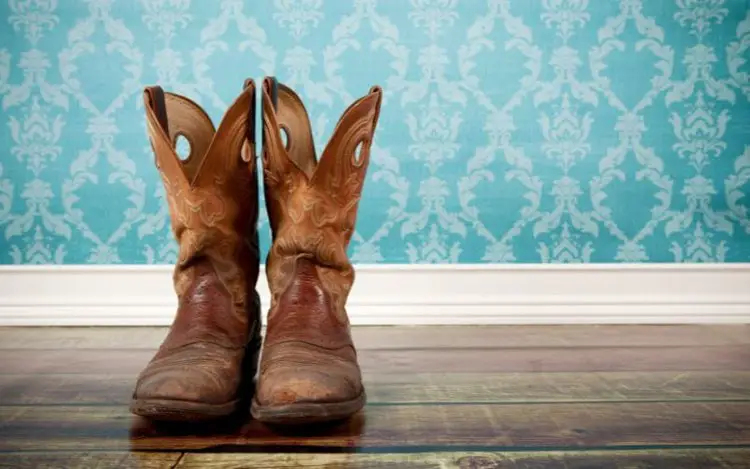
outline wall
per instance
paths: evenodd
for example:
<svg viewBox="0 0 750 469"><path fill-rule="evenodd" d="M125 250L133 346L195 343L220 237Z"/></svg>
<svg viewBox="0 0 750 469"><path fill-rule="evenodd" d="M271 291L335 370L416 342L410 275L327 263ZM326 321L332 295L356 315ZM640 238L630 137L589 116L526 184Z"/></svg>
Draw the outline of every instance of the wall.
<svg viewBox="0 0 750 469"><path fill-rule="evenodd" d="M273 74L299 91L309 108L319 148L344 108L373 84L383 85L386 94L372 164L351 249L353 260L364 263L475 262L745 262L750 260L750 220L747 213L750 172L750 2L743 0L512 0L364 0L278 0L261 2L176 0L8 0L0 6L0 263L171 263L175 252L161 191L146 138L140 92L144 84L156 83L199 101L216 121L247 78ZM264 246L268 245L267 223L263 221Z"/></svg>

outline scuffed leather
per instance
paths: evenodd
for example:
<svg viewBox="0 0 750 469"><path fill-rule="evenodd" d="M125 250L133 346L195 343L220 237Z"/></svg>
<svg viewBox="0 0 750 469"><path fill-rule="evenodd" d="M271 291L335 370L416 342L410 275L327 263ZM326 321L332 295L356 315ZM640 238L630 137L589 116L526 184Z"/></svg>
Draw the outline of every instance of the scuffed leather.
<svg viewBox="0 0 750 469"><path fill-rule="evenodd" d="M246 141L249 109L254 109L254 86L251 82L228 109L218 129L214 130L211 120L199 106L185 97L164 92L164 107L160 107L153 88L143 91L149 135L159 172L165 187L172 227L179 249L173 277L178 301L176 316L165 339L156 354L139 376L133 398L195 402L202 404L225 404L240 398L240 382L244 378L243 361L260 332L260 306L256 288L259 270L258 234L256 229L258 214L258 186L253 143ZM180 134L192 145L189 157L182 162L175 152L174 143Z"/></svg>
<svg viewBox="0 0 750 469"><path fill-rule="evenodd" d="M351 105L341 117L319 162L316 158L308 116L300 99L292 90L279 83L277 90L277 103L274 107L271 79L265 79L262 93L263 125L263 159L266 199L273 240L266 265L271 301L255 399L262 406L274 406L299 403L318 403L341 402L355 399L364 391L345 306L355 275L346 253L355 226L357 211L369 161L370 148L379 114L382 91L377 87ZM286 147L280 135L282 129L288 136ZM361 149L356 159L354 149L359 145Z"/></svg>

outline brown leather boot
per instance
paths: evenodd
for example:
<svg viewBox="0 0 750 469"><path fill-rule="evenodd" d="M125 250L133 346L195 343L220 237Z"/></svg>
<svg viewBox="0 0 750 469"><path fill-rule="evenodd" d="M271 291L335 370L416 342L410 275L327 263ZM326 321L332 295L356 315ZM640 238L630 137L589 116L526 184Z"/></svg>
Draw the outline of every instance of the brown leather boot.
<svg viewBox="0 0 750 469"><path fill-rule="evenodd" d="M266 200L273 240L266 265L271 301L257 387L251 410L256 419L269 423L290 424L343 419L357 412L365 404L365 394L345 306L354 278L353 268L347 256L347 248L354 229L358 205L367 169L371 143L379 115L382 93L380 87L372 87L368 95L351 104L339 121L319 163L316 159L309 119L303 104L294 91L271 78L265 78L262 91L263 129L263 160ZM281 131L286 135L286 143L281 136Z"/></svg>
<svg viewBox="0 0 750 469"><path fill-rule="evenodd" d="M243 91L226 112L217 130L205 112L194 102L184 97L164 92L157 86L145 88L144 99L149 133L158 168L166 190L173 232L179 245L179 254L173 276L178 302L176 317L162 345L138 378L131 405L132 413L158 420L202 420L229 415L238 408L248 408L260 345L260 301L255 289L259 271L258 235L256 230L258 214L258 184L256 171L254 129L255 83L248 80ZM175 152L175 141L182 134L191 145L190 155L182 161Z"/></svg>

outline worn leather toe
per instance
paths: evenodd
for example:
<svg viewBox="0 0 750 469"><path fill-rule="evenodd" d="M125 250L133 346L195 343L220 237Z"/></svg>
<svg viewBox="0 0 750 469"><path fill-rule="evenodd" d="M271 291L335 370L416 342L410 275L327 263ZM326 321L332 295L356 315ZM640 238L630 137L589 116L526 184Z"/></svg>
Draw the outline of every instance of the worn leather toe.
<svg viewBox="0 0 750 469"><path fill-rule="evenodd" d="M210 404L223 404L235 399L240 377L237 372L240 368L238 362L242 357L242 352L204 344L183 348L156 359L143 371L135 389L134 398L144 400L174 400Z"/></svg>
<svg viewBox="0 0 750 469"><path fill-rule="evenodd" d="M301 403L323 403L344 402L357 398L362 392L360 373L356 363L349 360L343 360L330 352L307 344L284 343L265 350L268 355L262 373L263 378L259 383L256 393L256 398L259 404L269 406L277 406Z"/></svg>

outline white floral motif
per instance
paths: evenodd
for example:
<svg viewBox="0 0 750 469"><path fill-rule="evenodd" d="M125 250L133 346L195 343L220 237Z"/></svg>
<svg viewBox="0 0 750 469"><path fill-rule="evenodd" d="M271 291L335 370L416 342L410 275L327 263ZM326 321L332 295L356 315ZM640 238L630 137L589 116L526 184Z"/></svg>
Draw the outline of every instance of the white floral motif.
<svg viewBox="0 0 750 469"><path fill-rule="evenodd" d="M163 184L157 184L154 197L158 204L158 208L156 212L143 216L140 224L137 230L138 237L142 239L147 236L154 234L163 232L169 221L169 216L168 203L165 190ZM149 251L153 253L153 248ZM153 156L152 152L149 156Z"/></svg>
<svg viewBox="0 0 750 469"><path fill-rule="evenodd" d="M737 26L736 31L737 41L733 41L726 47L727 65L729 73L732 78L731 83L735 86L739 87L750 101L750 73L741 70L741 67L748 62L744 55L750 48L750 10L748 10L744 19Z"/></svg>
<svg viewBox="0 0 750 469"><path fill-rule="evenodd" d="M158 207L155 213L150 213L143 216L137 230L138 239L142 240L153 235L152 244L141 241L144 245L142 250L146 263L151 264L172 264L177 261L178 255L178 245L171 230L168 226L170 219L168 204L164 185L159 180L156 186L154 196ZM144 150L144 154L154 157L151 147L147 146Z"/></svg>
<svg viewBox="0 0 750 469"><path fill-rule="evenodd" d="M579 196L583 194L579 182L568 176L564 176L554 182L551 193L555 198L555 206L554 210L543 214L539 217L534 225L533 233L535 237L561 226L564 217L569 217L575 229L597 236L599 233L598 225L594 221L592 213L581 212L577 206L577 200Z"/></svg>
<svg viewBox="0 0 750 469"><path fill-rule="evenodd" d="M735 103L735 94L725 81L716 79L712 74L712 68L714 63L719 61L713 49L703 44L699 44L687 50L683 62L687 66L689 73L685 81L679 82L674 82L665 99L668 105L693 97L695 88L698 83L704 83L706 94L713 98L726 101L730 103Z"/></svg>
<svg viewBox="0 0 750 469"><path fill-rule="evenodd" d="M59 23L59 17L53 14L57 6L57 0L9 0L9 5L13 14L8 17L8 21L13 27L17 31L24 27L26 39L34 45L36 45L44 33L44 29L51 30Z"/></svg>
<svg viewBox="0 0 750 469"><path fill-rule="evenodd" d="M554 182L551 193L554 197L555 205L553 210L544 214L534 223L533 234L535 238L548 233L551 241L555 242L555 246L551 248L544 243L540 243L537 251L540 255L542 262L576 262L581 260L587 262L593 252L593 246L591 242L587 243L581 248L577 243L581 236L571 232L571 227L579 232L587 233L597 238L599 232L599 228L591 212L582 212L578 207L578 198L583 194L579 182L566 175ZM553 232L561 227L561 232L554 234Z"/></svg>
<svg viewBox="0 0 750 469"><path fill-rule="evenodd" d="M33 242L27 249L25 254L15 245L11 247L10 256L14 264L62 264L66 253L63 244L59 244L53 251L50 244L45 243L45 239L41 227L36 226L33 238Z"/></svg>
<svg viewBox="0 0 750 469"><path fill-rule="evenodd" d="M693 234L686 236L687 242L685 247L674 241L670 250L674 256L675 262L689 262L693 263L704 262L725 262L728 249L725 241L721 241L715 247L710 243L714 235L705 231L701 223L697 223L696 228Z"/></svg>
<svg viewBox="0 0 750 469"><path fill-rule="evenodd" d="M192 18L188 11L190 4L190 0L140 0L145 10L142 16L143 21L150 30L155 30L161 38L168 42L172 39L178 30L187 26Z"/></svg>
<svg viewBox="0 0 750 469"><path fill-rule="evenodd" d="M592 148L587 142L591 129L593 119L588 112L581 119L573 113L568 94L565 94L560 110L551 120L547 114L543 113L540 119L543 134L546 141L541 147L550 159L556 160L566 174L576 161L584 158Z"/></svg>
<svg viewBox="0 0 750 469"><path fill-rule="evenodd" d="M681 9L673 16L683 26L690 24L691 28L690 32L701 40L710 32L712 21L720 25L729 12L727 8L723 8L724 0L676 0L677 6Z"/></svg>
<svg viewBox="0 0 750 469"><path fill-rule="evenodd" d="M427 226L431 215L435 215L441 228L455 234L465 237L467 232L466 227L456 214L450 213L445 206L445 201L450 193L446 182L434 176L424 180L420 186L418 193L422 201L422 210L414 214L409 214L401 226L401 234L402 238L409 234L421 232Z"/></svg>
<svg viewBox="0 0 750 469"><path fill-rule="evenodd" d="M156 37L163 42L163 47L157 49L154 53L152 64L157 76L157 83L166 89L189 97L197 102L201 101L203 90L211 88L182 80L183 70L187 64L183 57L185 51L175 49L172 44L172 39L178 36L181 31L189 27L193 17L189 12L190 0L140 0L144 10L141 19L150 30L157 32ZM146 263L174 263L177 257L177 244L171 232L168 228L169 220L168 206L163 185L157 180L154 195L157 209L152 213L142 213L137 222L137 236L143 246L142 250ZM148 161L154 158L152 147L147 143L141 148L141 152ZM142 124L144 132L144 142L149 142L144 120ZM194 63L203 58L200 54L194 54ZM100 253L97 258L105 260L106 254ZM138 104L143 105L139 99Z"/></svg>
<svg viewBox="0 0 750 469"><path fill-rule="evenodd" d="M725 182L725 195L727 200L727 204L733 216L744 229L747 234L750 234L750 212L746 206L740 202L743 198L746 202L750 202L748 195L750 192L746 186L750 180L750 146L745 146L744 152L736 159L734 166L734 173L727 178Z"/></svg>
<svg viewBox="0 0 750 469"><path fill-rule="evenodd" d="M308 22L313 28L317 27L319 23L323 18L323 14L320 10L322 6L322 0L275 0L274 5L278 11L273 16L280 26L289 28L289 32L294 38L298 40L305 36L308 32Z"/></svg>
<svg viewBox="0 0 750 469"><path fill-rule="evenodd" d="M431 83L436 83L437 91L430 93L425 111L418 117L410 114L406 119L412 139L416 143L409 146L409 150L416 160L424 160L431 175L420 185L418 193L421 203L421 209L417 212L406 215L401 226L401 234L402 238L415 234L420 243L420 248L407 241L407 257L414 260L433 262L450 262L451 257L460 255L459 244L454 243L452 247L447 247L449 234L465 237L467 232L465 224L458 215L449 211L446 206L446 200L450 197L451 192L446 182L437 175L437 171L446 160L453 158L459 147L456 141L461 120L461 112L454 112L452 117L448 117L446 111L454 103L464 103L466 98L463 93L450 86L445 77L444 69L449 60L445 55L445 51L435 45L431 45L423 49L417 62L421 65L423 77L420 85L407 84L404 88L406 92L402 97L402 104L418 96L424 99ZM427 227L431 226L429 235L420 235ZM437 259L442 255L442 260Z"/></svg>
<svg viewBox="0 0 750 469"><path fill-rule="evenodd" d="M513 248L508 241L501 241L489 245L481 260L492 263L509 263L517 260L513 252Z"/></svg>
<svg viewBox="0 0 750 469"><path fill-rule="evenodd" d="M722 139L726 131L729 118L728 110L724 109L715 119L702 91L697 93L697 97L692 110L686 117L684 122L679 113L672 113L670 119L679 142L672 146L677 151L681 158L688 158L692 166L699 172L703 171L711 158L718 158L727 145Z"/></svg>
<svg viewBox="0 0 750 469"><path fill-rule="evenodd" d="M590 14L586 10L588 6L588 0L542 0L542 4L547 11L540 16L548 28L555 24L557 25L557 33L566 43L572 36L576 25L583 27L590 18Z"/></svg>
<svg viewBox="0 0 750 469"><path fill-rule="evenodd" d="M34 179L25 184L20 196L25 200L27 209L25 213L11 214L6 217L7 225L5 231L6 239L25 234L31 230L37 218L41 219L42 224L45 229L69 240L73 234L71 228L62 215L53 214L50 210L50 202L54 195L50 184L40 179Z"/></svg>
<svg viewBox="0 0 750 469"><path fill-rule="evenodd" d="M467 30L467 43L458 49L458 66L462 81L461 85L474 99L479 108L487 113L485 128L488 140L486 145L477 147L474 154L467 162L466 174L458 180L458 196L461 209L460 217L473 227L477 234L488 242L482 260L490 262L510 262L515 260L511 241L521 233L523 228L540 216L539 209L542 193L542 184L539 178L533 174L533 164L522 148L512 145L512 136L516 128L512 114L513 110L521 104L524 98L539 87L542 62L542 53L539 47L533 44L532 30L521 19L511 14L509 1L493 0L488 3L488 13L478 18ZM507 43L506 49L516 49L525 57L524 66L529 72L519 82L519 87L506 102L499 104L486 94L476 73L478 58L484 50L493 50L494 46L488 37L498 19L513 39ZM484 181L492 182L495 174L488 168L495 160L496 153L502 154L510 167L505 176L505 182L518 181L523 187L523 197L530 203L521 209L520 216L507 231L499 236L488 229L480 218L480 210L472 204L476 196L473 190Z"/></svg>
<svg viewBox="0 0 750 469"><path fill-rule="evenodd" d="M220 0L220 12L218 16L210 19L200 34L201 45L191 52L196 83L186 91L194 91L208 97L210 103L218 109L225 109L230 105L218 93L214 88L214 80L205 73L213 71L207 62L213 53L220 50L230 50L230 44L223 38L232 23L236 24L237 29L244 40L232 45L240 52L250 50L256 57L258 61L257 67L265 74L273 74L276 58L276 50L268 44L265 31L254 17L244 13L245 3L241 0Z"/></svg>
<svg viewBox="0 0 750 469"><path fill-rule="evenodd" d="M289 49L284 57L283 64L287 67L288 73L288 78L284 81L292 86L297 83L303 83L309 80L313 68L317 63L312 51L301 46L294 46Z"/></svg>
<svg viewBox="0 0 750 469"><path fill-rule="evenodd" d="M143 251L147 264L174 264L178 258L178 244L171 238L163 241L158 251L156 251L149 245L145 246Z"/></svg>
<svg viewBox="0 0 750 469"><path fill-rule="evenodd" d="M458 17L458 13L454 10L457 6L458 0L410 0L414 10L409 13L408 16L416 26L426 29L428 37L434 40L440 35L445 28L452 26L454 22Z"/></svg>
<svg viewBox="0 0 750 469"><path fill-rule="evenodd" d="M460 147L456 142L462 114L458 113L448 116L440 105L436 95L432 94L427 105L422 107L423 111L420 118L411 113L405 118L411 136L415 143L409 146L409 151L416 159L423 160L427 163L429 169L433 172L445 161L453 158Z"/></svg>
<svg viewBox="0 0 750 469"><path fill-rule="evenodd" d="M467 101L466 94L462 91L460 86L456 86L446 78L446 70L451 61L445 49L434 44L432 44L420 50L416 63L420 66L422 73L421 79L415 82L410 82L400 77L392 77L389 82L394 91L403 91L401 102L402 105L418 102L428 96L431 85L435 87L440 98L445 101L465 105Z"/></svg>
<svg viewBox="0 0 750 469"><path fill-rule="evenodd" d="M422 242L419 248L411 243L407 243L406 251L409 263L457 263L461 252L460 243L454 242L451 246L447 246L447 234L442 236L436 224L431 225L428 235L420 236Z"/></svg>
<svg viewBox="0 0 750 469"><path fill-rule="evenodd" d="M554 50L550 63L553 67L555 74L554 81L539 83L538 89L534 95L534 106L537 107L541 104L560 98L566 85L570 87L570 94L573 99L598 106L598 99L594 84L590 82L581 82L576 77L577 70L581 67L582 63L580 56L579 51L567 46L562 46Z"/></svg>
<svg viewBox="0 0 750 469"><path fill-rule="evenodd" d="M351 261L355 263L378 263L383 261L384 259L377 244L370 241L363 241L360 239L355 248L353 253L350 257Z"/></svg>
<svg viewBox="0 0 750 469"><path fill-rule="evenodd" d="M143 60L142 55L135 45L135 38L122 19L112 17L112 0L87 0L90 15L78 22L68 34L69 45L59 54L61 75L70 93L89 117L87 132L90 136L90 147L79 152L70 165L70 177L62 183L62 203L65 223L74 226L92 245L87 262L119 262L117 244L142 217L145 200L145 182L136 175L136 165L127 153L116 146L115 137L119 130L114 116L125 104L128 99L141 88L140 79ZM100 47L116 52L127 61L123 69L131 75L125 75L120 82L120 91L103 106L95 104L79 78L81 71L75 62L84 54L92 52L97 46L91 41L99 25L110 41ZM129 191L128 201L132 204L123 211L120 223L114 227L109 227L107 236L102 236L85 220L83 208L77 204L81 201L78 191L86 185L100 182L93 169L101 156L105 157L111 168L105 183L119 184Z"/></svg>
<svg viewBox="0 0 750 469"><path fill-rule="evenodd" d="M68 97L63 90L63 86L53 85L46 81L47 70L51 65L49 58L42 50L32 49L23 53L19 62L18 67L23 70L24 80L20 85L13 85L5 84L7 78L5 70L10 67L10 57L0 49L0 92L5 92L2 102L2 108L7 109L18 105L29 99L34 88L38 87L40 95L44 101L66 109L68 108Z"/></svg>
<svg viewBox="0 0 750 469"><path fill-rule="evenodd" d="M371 179L373 183L384 182L392 191L390 198L396 203L387 210L387 218L371 237L365 239L359 232L355 231L352 237L352 243L353 253L351 257L353 262L378 262L383 260L378 242L389 234L393 227L407 217L406 208L409 192L409 180L401 174L399 160L391 155L389 151L374 145L371 149L370 165Z"/></svg>
<svg viewBox="0 0 750 469"><path fill-rule="evenodd" d="M620 262L634 263L647 261L649 258L644 245L635 241L626 241L619 247L615 256L615 259Z"/></svg>
<svg viewBox="0 0 750 469"><path fill-rule="evenodd" d="M653 104L655 98L669 87L674 64L674 50L664 43L664 31L653 18L644 16L642 0L623 0L620 4L620 14L608 19L598 33L599 45L590 51L590 63L595 85L607 98L607 102L620 113L615 128L619 137L619 145L609 148L599 164L600 176L592 178L590 185L591 200L596 218L621 242L615 259L626 262L641 262L649 259L642 241L654 233L657 226L671 215L669 211L673 187L673 179L664 172L664 162L653 149L644 145L641 138L647 129L641 112ZM658 59L654 67L661 72L650 80L650 89L633 105L627 105L611 90L611 81L601 74L606 68L604 60L614 50L623 50L626 44L618 37L623 34L628 20L632 20L639 34L644 37L639 43L639 47L650 50ZM657 203L650 209L651 217L636 233L627 234L614 222L612 209L603 204L607 197L606 187L615 180L625 180L626 176L620 167L628 155L633 155L640 166L635 176L636 181L646 180L655 186L657 190L654 196Z"/></svg>
<svg viewBox="0 0 750 469"><path fill-rule="evenodd" d="M13 205L14 191L14 186L10 180L2 178L3 174L3 165L0 163L0 225L7 223L10 219L11 210Z"/></svg>
<svg viewBox="0 0 750 469"><path fill-rule="evenodd" d="M593 243L589 241L581 248L576 244L576 236L571 233L568 223L563 223L562 227L562 231L560 235L553 236L558 242L551 251L547 245L540 243L538 249L542 263L586 263L590 262L593 251Z"/></svg>
<svg viewBox="0 0 750 469"><path fill-rule="evenodd" d="M406 72L408 60L408 49L399 43L398 29L387 17L378 13L375 8L376 4L373 0L356 0L354 4L354 11L349 15L343 16L332 32L332 43L324 48L322 65L325 75L325 81L313 81L310 76L312 65L317 64L313 52L301 46L294 46L287 53L283 61L290 71L291 76L285 80L286 84L299 89L312 101L331 106L334 96L348 104L355 99L346 88L344 79L341 75L342 69L341 59L344 53L351 50L364 51L358 33L364 24L368 24L376 38L369 45L369 51L383 50L392 57L391 67L401 72L398 78ZM394 87L390 85L384 88L393 93ZM393 83L397 79L392 77Z"/></svg>
<svg viewBox="0 0 750 469"><path fill-rule="evenodd" d="M664 31L653 18L644 16L642 9L643 0L623 0L620 4L620 14L607 20L604 26L599 29L598 34L599 45L592 47L589 53L590 65L595 84L599 91L606 96L610 105L622 113L629 112L639 112L652 104L655 97L670 86L670 80L674 66L674 51L670 46L664 43ZM644 38L638 42L638 49L647 49L658 59L654 65L655 70L662 72L650 80L651 87L634 106L627 106L614 92L611 88L612 80L601 74L607 67L605 60L612 51L625 49L626 43L618 37L624 34L626 24L629 20L633 21L638 33Z"/></svg>
<svg viewBox="0 0 750 469"><path fill-rule="evenodd" d="M687 229L693 222L696 215L700 214L707 226L713 230L733 234L733 228L728 211L716 212L711 205L711 198L715 196L717 192L713 185L712 181L701 175L699 175L687 180L684 188L682 192L686 197L687 203L687 209L683 212L672 213L672 217L665 225L665 233L668 235Z"/></svg>
<svg viewBox="0 0 750 469"><path fill-rule="evenodd" d="M10 117L9 124L12 138L17 144L9 150L20 161L27 158L27 165L34 175L38 176L49 161L53 161L62 153L62 148L58 143L60 139L64 123L61 114L51 118L41 104L38 96L34 96L29 110L23 123L19 122L14 115Z"/></svg>

